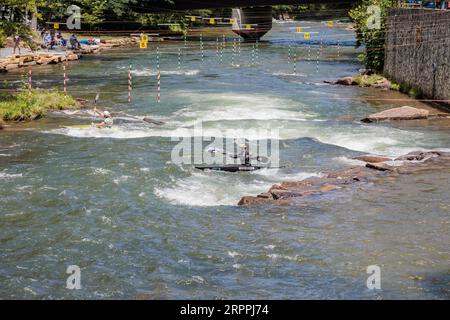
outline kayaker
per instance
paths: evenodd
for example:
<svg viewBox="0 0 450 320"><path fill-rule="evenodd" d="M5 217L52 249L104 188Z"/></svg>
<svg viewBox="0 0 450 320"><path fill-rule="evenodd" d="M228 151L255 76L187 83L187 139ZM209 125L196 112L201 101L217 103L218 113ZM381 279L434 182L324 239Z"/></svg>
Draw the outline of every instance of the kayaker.
<svg viewBox="0 0 450 320"><path fill-rule="evenodd" d="M102 122L96 125L97 128L111 128L113 125L113 119L109 111L106 111L100 112L96 110L93 110L98 114L99 114L102 119L103 119Z"/></svg>

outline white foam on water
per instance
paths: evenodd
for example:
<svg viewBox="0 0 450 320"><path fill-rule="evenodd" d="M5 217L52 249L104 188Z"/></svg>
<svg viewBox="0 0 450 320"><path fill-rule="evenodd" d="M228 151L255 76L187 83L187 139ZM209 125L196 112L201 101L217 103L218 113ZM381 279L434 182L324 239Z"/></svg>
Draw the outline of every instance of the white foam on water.
<svg viewBox="0 0 450 320"><path fill-rule="evenodd" d="M315 138L321 142L338 146L348 149L372 154L376 154L390 156L397 156L403 154L409 149L417 149L414 145L423 137L423 133L403 130L390 127L359 125L349 125L351 126L329 127L320 127L312 128L307 136Z"/></svg>
<svg viewBox="0 0 450 320"><path fill-rule="evenodd" d="M258 176L262 176L266 179L272 182L289 181L299 181L312 177L321 177L321 174L319 173L300 172L296 173L285 173L275 168L265 168L267 169L263 169L252 172L251 174Z"/></svg>
<svg viewBox="0 0 450 320"><path fill-rule="evenodd" d="M241 256L241 254L235 251L228 251L228 255L232 258L234 258L238 256Z"/></svg>
<svg viewBox="0 0 450 320"><path fill-rule="evenodd" d="M194 170L189 177L174 180L172 186L157 188L154 191L157 196L168 201L173 204L177 205L198 206L200 207L236 205L243 196L250 195L255 195L267 191L275 182L279 182L283 180L302 180L309 177L319 175L314 173L281 174L276 170L269 169L266 171L262 170L261 174L252 173L252 181L240 181L237 175L223 172L206 172Z"/></svg>
<svg viewBox="0 0 450 320"><path fill-rule="evenodd" d="M91 128L86 129L76 128L60 128L47 131L47 133L64 135L79 138L135 139L149 137L170 137L177 138L199 136L235 139L243 138L252 140L271 139L288 139L311 138L323 143L329 144L364 153L384 155L394 157L413 151L421 149L425 138L424 133L379 126L370 126L358 124L341 125L337 127L316 119L301 121L295 121L292 112L288 110L282 116L289 118L285 120L267 120L267 124L263 128L260 123L255 123L251 121L244 121L245 125L235 125L220 120L204 123L201 132L195 131L193 125L176 127L169 121L166 126L158 127L147 126L140 124L124 124L105 129ZM214 117L230 120L234 118L243 119L239 116L223 111L212 111L210 115L200 110L196 111L191 110L187 114L191 117L181 121L180 116L174 116L176 122L188 124L193 118L192 122L208 120ZM251 118L251 111L244 111L244 118ZM275 113L276 118L282 115ZM273 113L266 118L274 117ZM197 115L200 120L193 119ZM254 117L258 117L257 112Z"/></svg>
<svg viewBox="0 0 450 320"><path fill-rule="evenodd" d="M93 168L91 168L94 174L101 175L108 175L112 174L112 171L107 169L101 168L91 167Z"/></svg>
<svg viewBox="0 0 450 320"><path fill-rule="evenodd" d="M124 175L122 176L121 176L115 179L113 179L113 181L116 185L120 185L123 182L129 181L127 180L131 177Z"/></svg>
<svg viewBox="0 0 450 320"><path fill-rule="evenodd" d="M333 160L346 165L355 166L365 166L366 164L366 162L358 160L348 158L344 156L339 156L341 157L337 157L333 158Z"/></svg>
<svg viewBox="0 0 450 320"><path fill-rule="evenodd" d="M155 188L154 192L159 197L166 200L175 205L200 206L199 207L236 205L242 196L247 195L254 195L266 191L271 184L263 181L255 181L248 183L236 181L236 175L216 172L200 172L193 171L189 177L176 180L172 186L160 188ZM223 186L233 186L228 188Z"/></svg>
<svg viewBox="0 0 450 320"><path fill-rule="evenodd" d="M20 177L24 176L21 174L9 174L4 172L0 172L0 179L12 179Z"/></svg>
<svg viewBox="0 0 450 320"><path fill-rule="evenodd" d="M45 132L52 134L59 134L79 138L101 138L124 139L134 139L146 137L157 136L167 136L164 134L159 133L148 128L140 128L134 129L129 127L123 126L115 126L112 128L89 128L85 129L81 128L63 128L55 129Z"/></svg>
<svg viewBox="0 0 450 320"><path fill-rule="evenodd" d="M300 73L295 73L291 72L293 73L279 72L274 72L276 73L272 73L272 75L282 77L305 77L308 75Z"/></svg>
<svg viewBox="0 0 450 320"><path fill-rule="evenodd" d="M166 75L187 76L193 76L197 75L201 71L197 70L162 70L160 75ZM143 77L146 76L154 76L158 75L156 70L144 68L145 69L137 70L133 70L131 75Z"/></svg>
<svg viewBox="0 0 450 320"><path fill-rule="evenodd" d="M188 107L174 113L173 116L179 118L175 120L181 121L188 125L198 122L232 120L289 120L306 121L304 120L315 118L316 114L305 112L305 105L300 102L266 95L251 95L231 93L204 93L200 94L194 93L179 92L177 95L182 99L191 102Z"/></svg>
<svg viewBox="0 0 450 320"><path fill-rule="evenodd" d="M284 259L284 260L295 261L301 261L301 260L298 255L292 256L276 254L268 254L267 257L273 260Z"/></svg>

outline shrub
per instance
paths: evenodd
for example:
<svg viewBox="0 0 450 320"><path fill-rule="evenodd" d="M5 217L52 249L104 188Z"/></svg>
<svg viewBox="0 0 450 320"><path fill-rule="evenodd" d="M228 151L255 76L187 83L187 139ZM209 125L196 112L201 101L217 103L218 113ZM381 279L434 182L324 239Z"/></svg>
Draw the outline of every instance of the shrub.
<svg viewBox="0 0 450 320"><path fill-rule="evenodd" d="M3 30L0 30L0 48L4 47L6 44L7 37Z"/></svg>
<svg viewBox="0 0 450 320"><path fill-rule="evenodd" d="M355 27L357 35L357 42L356 46L359 47L363 45L365 46L365 53L359 57L361 62L365 64L367 68L373 71L382 71L384 66L384 58L385 54L384 47L386 32L386 24L388 13L388 9L393 6L398 1L392 0L364 0L349 12L349 16L355 24ZM378 6L381 10L381 25L380 29L370 29L368 22L370 15L367 11L368 7L372 5Z"/></svg>
<svg viewBox="0 0 450 320"><path fill-rule="evenodd" d="M49 110L75 109L79 107L77 102L70 96L65 97L63 93L52 90L32 90L31 97L28 91L23 91L14 95L8 94L0 96L0 119L7 121L20 121L36 119L40 118L46 115Z"/></svg>

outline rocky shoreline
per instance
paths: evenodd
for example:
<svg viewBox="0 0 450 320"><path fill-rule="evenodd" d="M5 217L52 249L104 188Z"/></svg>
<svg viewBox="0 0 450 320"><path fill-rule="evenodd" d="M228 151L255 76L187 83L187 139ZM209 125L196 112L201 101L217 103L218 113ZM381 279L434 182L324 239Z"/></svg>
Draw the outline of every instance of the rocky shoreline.
<svg viewBox="0 0 450 320"><path fill-rule="evenodd" d="M139 43L139 39L135 37L128 38L118 38L104 41L98 45L90 45L82 46L82 50L61 52L39 52L23 54L14 54L4 58L0 59L0 73L4 73L9 71L32 66L41 65L57 64L62 63L65 61L74 61L80 59L82 55L99 53L104 50L121 47L128 47L137 45Z"/></svg>
<svg viewBox="0 0 450 320"><path fill-rule="evenodd" d="M366 163L362 166L357 166L335 171L324 172L320 177L313 177L298 181L286 181L273 185L268 191L257 196L243 196L237 205L241 206L264 205L303 206L308 205L304 202L313 197L336 192L347 192L356 188L362 184L368 183L378 178L385 176L389 176L393 177L404 174L409 174L426 170L442 170L442 168L450 168L450 153L438 151L416 151L394 159L380 156L370 155L353 158Z"/></svg>

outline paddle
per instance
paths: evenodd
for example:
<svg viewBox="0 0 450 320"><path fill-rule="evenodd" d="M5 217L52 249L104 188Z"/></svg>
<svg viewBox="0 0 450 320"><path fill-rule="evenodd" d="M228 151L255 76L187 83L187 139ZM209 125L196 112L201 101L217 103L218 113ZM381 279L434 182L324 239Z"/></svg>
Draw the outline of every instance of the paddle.
<svg viewBox="0 0 450 320"><path fill-rule="evenodd" d="M124 115L127 117L141 121L145 122L149 124L161 125L165 124L164 122L147 117L143 118L138 117L136 116L130 115L126 113L122 112L115 112L117 113L113 113L113 115Z"/></svg>
<svg viewBox="0 0 450 320"><path fill-rule="evenodd" d="M123 112L115 112L117 113L112 113L113 115L116 114L121 114L134 119L145 122L149 124L161 125L165 124L164 122L147 117L143 118L143 119L138 117L127 114ZM97 102L98 102L100 95L100 93L97 93L97 94L94 101L95 108L94 106L94 113L93 118L95 115Z"/></svg>
<svg viewBox="0 0 450 320"><path fill-rule="evenodd" d="M100 93L97 93L95 98L94 101L94 113L93 111L91 126L95 126L94 125L96 110L96 106L100 96Z"/></svg>

